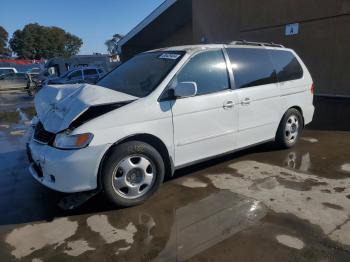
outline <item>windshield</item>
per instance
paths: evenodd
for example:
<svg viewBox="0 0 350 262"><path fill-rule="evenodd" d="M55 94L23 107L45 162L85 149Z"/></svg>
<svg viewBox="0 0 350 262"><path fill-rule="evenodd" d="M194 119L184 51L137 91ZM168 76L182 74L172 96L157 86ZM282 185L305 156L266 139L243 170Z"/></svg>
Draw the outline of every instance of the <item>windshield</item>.
<svg viewBox="0 0 350 262"><path fill-rule="evenodd" d="M97 84L104 87L138 97L144 97L150 94L176 65L181 59L185 52L173 52L165 51L167 52L158 51L156 52L144 53L136 56L118 67L99 81Z"/></svg>

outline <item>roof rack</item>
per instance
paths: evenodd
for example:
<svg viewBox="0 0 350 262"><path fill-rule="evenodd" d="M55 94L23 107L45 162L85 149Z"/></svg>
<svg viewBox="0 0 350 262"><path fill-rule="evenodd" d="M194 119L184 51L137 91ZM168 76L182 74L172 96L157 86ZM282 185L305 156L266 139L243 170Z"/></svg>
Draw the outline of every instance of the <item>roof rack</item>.
<svg viewBox="0 0 350 262"><path fill-rule="evenodd" d="M275 47L279 47L284 48L284 46L280 44L276 44L272 42L270 43L258 42L254 42L243 40L237 40L239 41L234 41L228 44L235 45L241 45L258 46Z"/></svg>

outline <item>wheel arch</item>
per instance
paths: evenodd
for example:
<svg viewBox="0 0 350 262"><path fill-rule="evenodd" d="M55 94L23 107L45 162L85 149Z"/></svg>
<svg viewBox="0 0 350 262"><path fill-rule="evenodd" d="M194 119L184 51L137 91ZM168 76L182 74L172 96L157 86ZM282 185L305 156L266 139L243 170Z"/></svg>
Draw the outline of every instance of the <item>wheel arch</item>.
<svg viewBox="0 0 350 262"><path fill-rule="evenodd" d="M285 113L285 115L288 111L288 110L292 109L296 109L301 114L303 122L303 128L305 125L305 121L303 111L301 107L299 106L293 106L289 108L288 108Z"/></svg>
<svg viewBox="0 0 350 262"><path fill-rule="evenodd" d="M144 133L140 133L138 134L134 134L123 138L119 140L110 146L105 153L100 163L98 171L98 187L101 188L101 172L103 165L104 162L109 155L115 147L121 144L132 141L138 141L150 144L152 146L160 153L163 159L166 173L165 172L165 177L170 177L173 175L174 171L174 166L173 161L165 144L162 140L155 136L150 134Z"/></svg>
<svg viewBox="0 0 350 262"><path fill-rule="evenodd" d="M282 116L277 129L275 134L275 138L276 137L278 130L278 129L280 126L284 118L284 117L290 109L294 109L298 111L301 115L303 119L302 118L303 122L303 126L304 128L305 124L302 108L299 106L292 106L290 107L286 110L285 111Z"/></svg>

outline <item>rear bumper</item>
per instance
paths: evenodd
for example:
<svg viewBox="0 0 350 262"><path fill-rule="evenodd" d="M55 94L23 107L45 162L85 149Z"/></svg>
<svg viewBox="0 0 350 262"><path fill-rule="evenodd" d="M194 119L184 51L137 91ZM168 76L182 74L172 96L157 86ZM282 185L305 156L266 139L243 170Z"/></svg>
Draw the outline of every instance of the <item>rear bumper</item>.
<svg viewBox="0 0 350 262"><path fill-rule="evenodd" d="M47 145L43 145L31 140L30 140L27 147L28 158L30 162L29 170L32 176L40 183L47 187L60 192L69 193L81 192L96 189L97 187L97 180L100 162L109 145L95 146L77 150L60 150Z"/></svg>
<svg viewBox="0 0 350 262"><path fill-rule="evenodd" d="M312 105L309 106L305 108L303 108L303 110L304 124L306 125L312 122L315 110L315 107Z"/></svg>

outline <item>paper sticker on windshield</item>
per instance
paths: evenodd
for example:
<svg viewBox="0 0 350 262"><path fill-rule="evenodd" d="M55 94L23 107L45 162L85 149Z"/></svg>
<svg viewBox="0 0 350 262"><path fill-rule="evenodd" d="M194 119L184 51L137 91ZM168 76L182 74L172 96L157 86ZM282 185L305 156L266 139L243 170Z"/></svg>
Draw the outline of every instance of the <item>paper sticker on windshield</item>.
<svg viewBox="0 0 350 262"><path fill-rule="evenodd" d="M159 58L162 59L169 59L174 60L178 59L181 55L177 54L166 53L162 54Z"/></svg>

